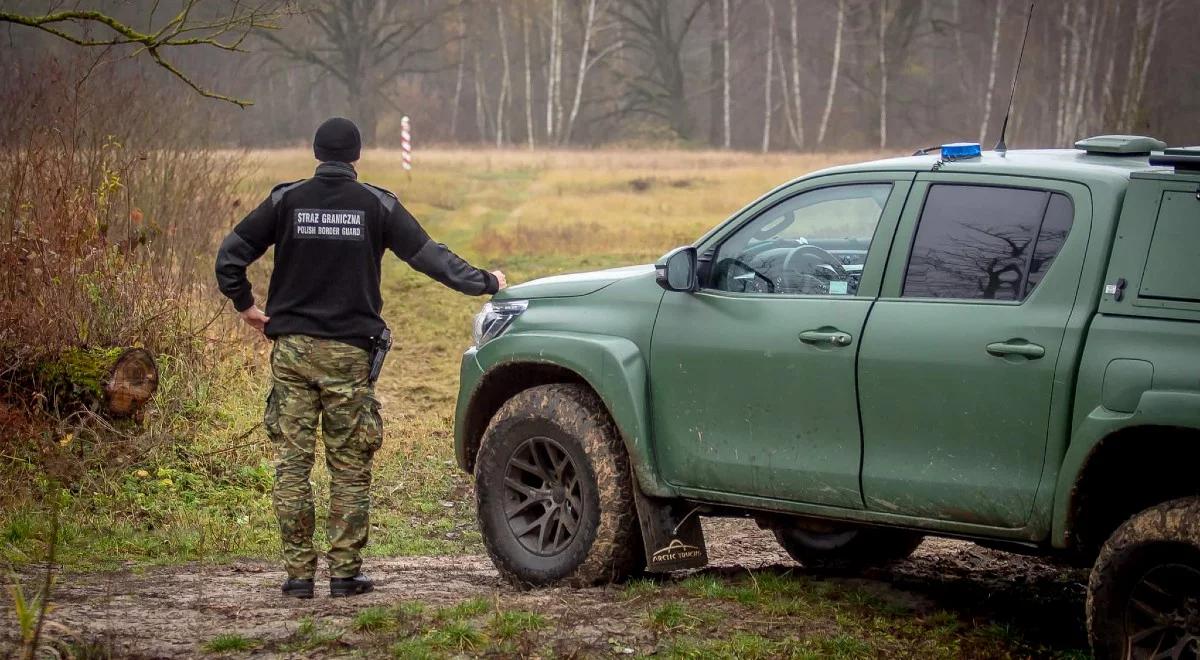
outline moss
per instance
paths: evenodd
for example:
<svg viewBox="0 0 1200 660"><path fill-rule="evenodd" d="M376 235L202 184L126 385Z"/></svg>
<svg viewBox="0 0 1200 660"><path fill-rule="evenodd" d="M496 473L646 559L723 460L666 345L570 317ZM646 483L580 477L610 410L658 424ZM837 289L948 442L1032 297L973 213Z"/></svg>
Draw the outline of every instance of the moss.
<svg viewBox="0 0 1200 660"><path fill-rule="evenodd" d="M103 383L116 361L126 349L119 347L109 348L72 348L61 354L57 360L44 362L38 366L37 379L42 391L59 395L66 394L88 402L100 401L103 397Z"/></svg>

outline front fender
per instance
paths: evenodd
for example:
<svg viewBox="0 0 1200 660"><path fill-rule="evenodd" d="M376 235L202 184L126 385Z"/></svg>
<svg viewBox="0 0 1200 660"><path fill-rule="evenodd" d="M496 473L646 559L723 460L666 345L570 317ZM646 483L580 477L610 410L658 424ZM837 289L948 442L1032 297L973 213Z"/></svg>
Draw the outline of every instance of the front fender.
<svg viewBox="0 0 1200 660"><path fill-rule="evenodd" d="M1127 429L1142 427L1168 427L1200 429L1200 392L1188 391L1151 390L1143 392L1133 413L1115 412L1099 406L1092 410L1076 429L1063 461L1055 491L1052 533L1052 544L1057 547L1068 546L1074 499L1074 489L1089 459L1104 439Z"/></svg>
<svg viewBox="0 0 1200 660"><path fill-rule="evenodd" d="M549 365L568 370L579 376L601 397L621 434L634 472L643 492L651 496L669 497L677 495L675 489L660 481L651 448L648 409L648 372L646 363L637 345L627 338L607 335L559 331L530 331L504 335L484 345L474 356L480 376L472 386L472 394L466 406L472 405L486 374L496 369L516 364ZM466 414L460 404L459 421Z"/></svg>

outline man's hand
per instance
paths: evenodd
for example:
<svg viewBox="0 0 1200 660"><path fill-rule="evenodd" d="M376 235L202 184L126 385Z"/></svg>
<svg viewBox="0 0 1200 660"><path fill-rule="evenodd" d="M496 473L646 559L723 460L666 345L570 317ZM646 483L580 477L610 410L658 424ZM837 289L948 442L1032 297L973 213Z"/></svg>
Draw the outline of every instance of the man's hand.
<svg viewBox="0 0 1200 660"><path fill-rule="evenodd" d="M265 325L271 320L256 306L252 306L239 313L241 319L260 332L265 334Z"/></svg>
<svg viewBox="0 0 1200 660"><path fill-rule="evenodd" d="M507 287L507 283L506 278L503 272L498 270L490 272L497 279L498 283L498 289L503 289Z"/></svg>

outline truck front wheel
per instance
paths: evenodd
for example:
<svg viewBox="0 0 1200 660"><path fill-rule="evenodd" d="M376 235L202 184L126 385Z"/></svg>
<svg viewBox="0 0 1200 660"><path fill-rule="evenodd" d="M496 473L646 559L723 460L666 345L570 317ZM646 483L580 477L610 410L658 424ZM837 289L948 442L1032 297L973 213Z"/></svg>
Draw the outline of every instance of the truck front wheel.
<svg viewBox="0 0 1200 660"><path fill-rule="evenodd" d="M601 400L587 388L574 384L552 384L524 390L505 403L495 414L484 433L475 469L478 516L485 547L502 577L517 586L528 587L563 583L575 586L588 586L622 579L637 569L641 551L641 537L634 506L632 474L622 441Z"/></svg>
<svg viewBox="0 0 1200 660"><path fill-rule="evenodd" d="M1138 513L1119 527L1103 546L1090 575L1087 602L1088 630L1094 653L1098 659L1179 658L1200 658L1200 497L1169 501Z"/></svg>
<svg viewBox="0 0 1200 660"><path fill-rule="evenodd" d="M788 554L795 560L809 567L838 563L867 565L882 564L907 558L919 546L923 539L921 534L904 530L866 527L813 521L792 527L775 530L776 539Z"/></svg>

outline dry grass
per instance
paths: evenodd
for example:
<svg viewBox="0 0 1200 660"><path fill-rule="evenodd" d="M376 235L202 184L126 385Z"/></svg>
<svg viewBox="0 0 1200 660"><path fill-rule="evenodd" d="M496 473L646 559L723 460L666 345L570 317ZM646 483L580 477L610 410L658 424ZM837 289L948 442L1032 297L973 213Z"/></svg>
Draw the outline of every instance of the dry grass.
<svg viewBox="0 0 1200 660"><path fill-rule="evenodd" d="M688 242L774 186L821 167L870 158L871 154L789 155L653 151L474 151L460 149L419 151L412 179L402 173L398 151L366 151L360 165L362 179L393 190L435 237L478 265L505 269L513 283L559 272L589 270L652 260L677 244ZM166 562L237 555L273 556L278 549L269 495L271 452L261 431L240 437L258 421L265 392L267 343L241 328L225 340L247 347L251 368L226 363L215 380L191 375L200 365L170 364L161 387L159 406L189 405L187 418L153 418L170 452L149 452L105 477L106 488L79 498L64 532L63 559L76 566L93 567L103 559ZM482 301L457 294L416 273L394 258L386 257L384 271L385 317L398 340L377 387L387 424L385 445L377 457L370 555L399 555L477 552L480 548L474 520L471 480L453 465L452 426L459 358L470 341L470 320ZM236 190L239 209L253 208L276 183L310 176L315 163L307 149L259 151L242 156L246 171ZM1 555L19 562L39 557L40 522L16 499L14 508L0 512ZM257 293L265 292L270 263L268 258L251 273ZM327 494L328 478L319 457L314 477L319 503ZM15 463L7 473L17 478Z"/></svg>

